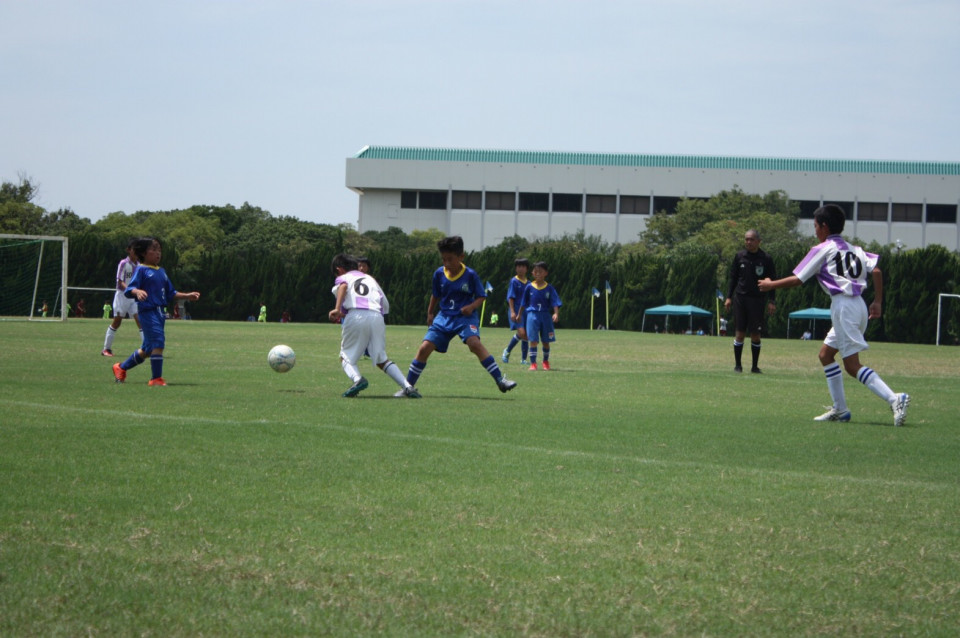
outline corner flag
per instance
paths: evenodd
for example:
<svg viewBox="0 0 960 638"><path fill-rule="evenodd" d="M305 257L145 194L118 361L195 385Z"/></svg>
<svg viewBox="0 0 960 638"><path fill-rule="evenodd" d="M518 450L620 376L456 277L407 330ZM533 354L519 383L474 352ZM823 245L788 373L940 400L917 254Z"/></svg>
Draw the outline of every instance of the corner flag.
<svg viewBox="0 0 960 638"><path fill-rule="evenodd" d="M599 290L596 289L598 288L594 288L593 287L592 292L593 297L598 298L599 298L600 294L601 294Z"/></svg>

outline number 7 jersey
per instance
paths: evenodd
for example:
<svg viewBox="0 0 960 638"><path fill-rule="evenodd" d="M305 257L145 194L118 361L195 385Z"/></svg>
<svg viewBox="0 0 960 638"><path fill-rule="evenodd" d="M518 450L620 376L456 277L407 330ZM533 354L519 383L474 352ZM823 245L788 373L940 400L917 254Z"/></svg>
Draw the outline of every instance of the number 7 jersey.
<svg viewBox="0 0 960 638"><path fill-rule="evenodd" d="M865 252L861 247L847 243L840 235L831 235L823 242L813 247L792 272L802 281L807 281L810 277L815 276L823 290L832 296L840 294L851 296L861 296L867 284L867 277L877 265L878 255Z"/></svg>

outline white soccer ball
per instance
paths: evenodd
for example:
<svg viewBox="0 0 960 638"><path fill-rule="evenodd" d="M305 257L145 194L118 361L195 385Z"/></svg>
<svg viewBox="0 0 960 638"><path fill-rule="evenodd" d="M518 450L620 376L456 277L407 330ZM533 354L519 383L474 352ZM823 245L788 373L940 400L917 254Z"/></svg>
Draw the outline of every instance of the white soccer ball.
<svg viewBox="0 0 960 638"><path fill-rule="evenodd" d="M268 362L270 366L274 371L282 373L286 372L294 367L296 360L296 355L292 348L286 345L276 345L268 352Z"/></svg>

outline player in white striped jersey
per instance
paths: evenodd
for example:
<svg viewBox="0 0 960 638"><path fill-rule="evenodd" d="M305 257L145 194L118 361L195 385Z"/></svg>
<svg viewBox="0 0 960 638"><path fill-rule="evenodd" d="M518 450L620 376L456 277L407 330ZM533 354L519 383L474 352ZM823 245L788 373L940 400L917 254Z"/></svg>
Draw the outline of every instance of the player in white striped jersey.
<svg viewBox="0 0 960 638"><path fill-rule="evenodd" d="M341 367L354 384L341 395L352 398L368 387L369 383L359 372L357 364L367 350L373 362L401 387L398 397L420 398L419 394L407 380L397 365L388 359L385 349L385 325L383 317L389 310L389 303L378 283L372 276L359 270L356 258L342 253L333 257L332 270L336 278L332 291L336 298L335 307L329 313L330 321L342 323L342 336L340 354Z"/></svg>
<svg viewBox="0 0 960 638"><path fill-rule="evenodd" d="M136 299L128 298L123 294L138 265L137 257L134 251L135 240L131 240L127 247L127 257L121 260L118 265L115 282L116 286L115 296L112 304L114 316L112 323L108 326L102 351L103 356L113 356L112 347L117 331L124 317L132 317L136 323L140 334L140 340L143 341L143 334L139 319Z"/></svg>
<svg viewBox="0 0 960 638"><path fill-rule="evenodd" d="M831 312L832 326L825 339L819 354L833 403L828 411L814 420L821 421L849 421L851 416L846 404L841 367L835 360L837 353L841 355L844 369L888 403L894 415L894 426L900 426L904 423L910 399L907 393L895 393L887 386L876 372L860 363L859 353L869 347L863 335L869 319L879 318L882 313L883 287L882 273L877 266L878 256L846 242L841 235L845 225L845 215L842 207L828 203L814 212L815 233L821 243L813 247L793 271L793 275L775 281L767 278L757 283L761 291L798 286L815 276L823 290L831 296ZM874 300L867 308L861 294L866 289L868 273L874 285Z"/></svg>

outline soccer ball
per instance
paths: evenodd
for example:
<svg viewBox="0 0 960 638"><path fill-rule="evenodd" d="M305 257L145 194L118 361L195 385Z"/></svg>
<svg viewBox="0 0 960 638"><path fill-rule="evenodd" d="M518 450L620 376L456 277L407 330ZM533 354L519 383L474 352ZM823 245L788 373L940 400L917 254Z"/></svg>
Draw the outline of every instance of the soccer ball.
<svg viewBox="0 0 960 638"><path fill-rule="evenodd" d="M268 354L268 362L270 366L274 371L282 373L286 372L294 367L296 360L295 352L288 345L277 345L270 350Z"/></svg>

